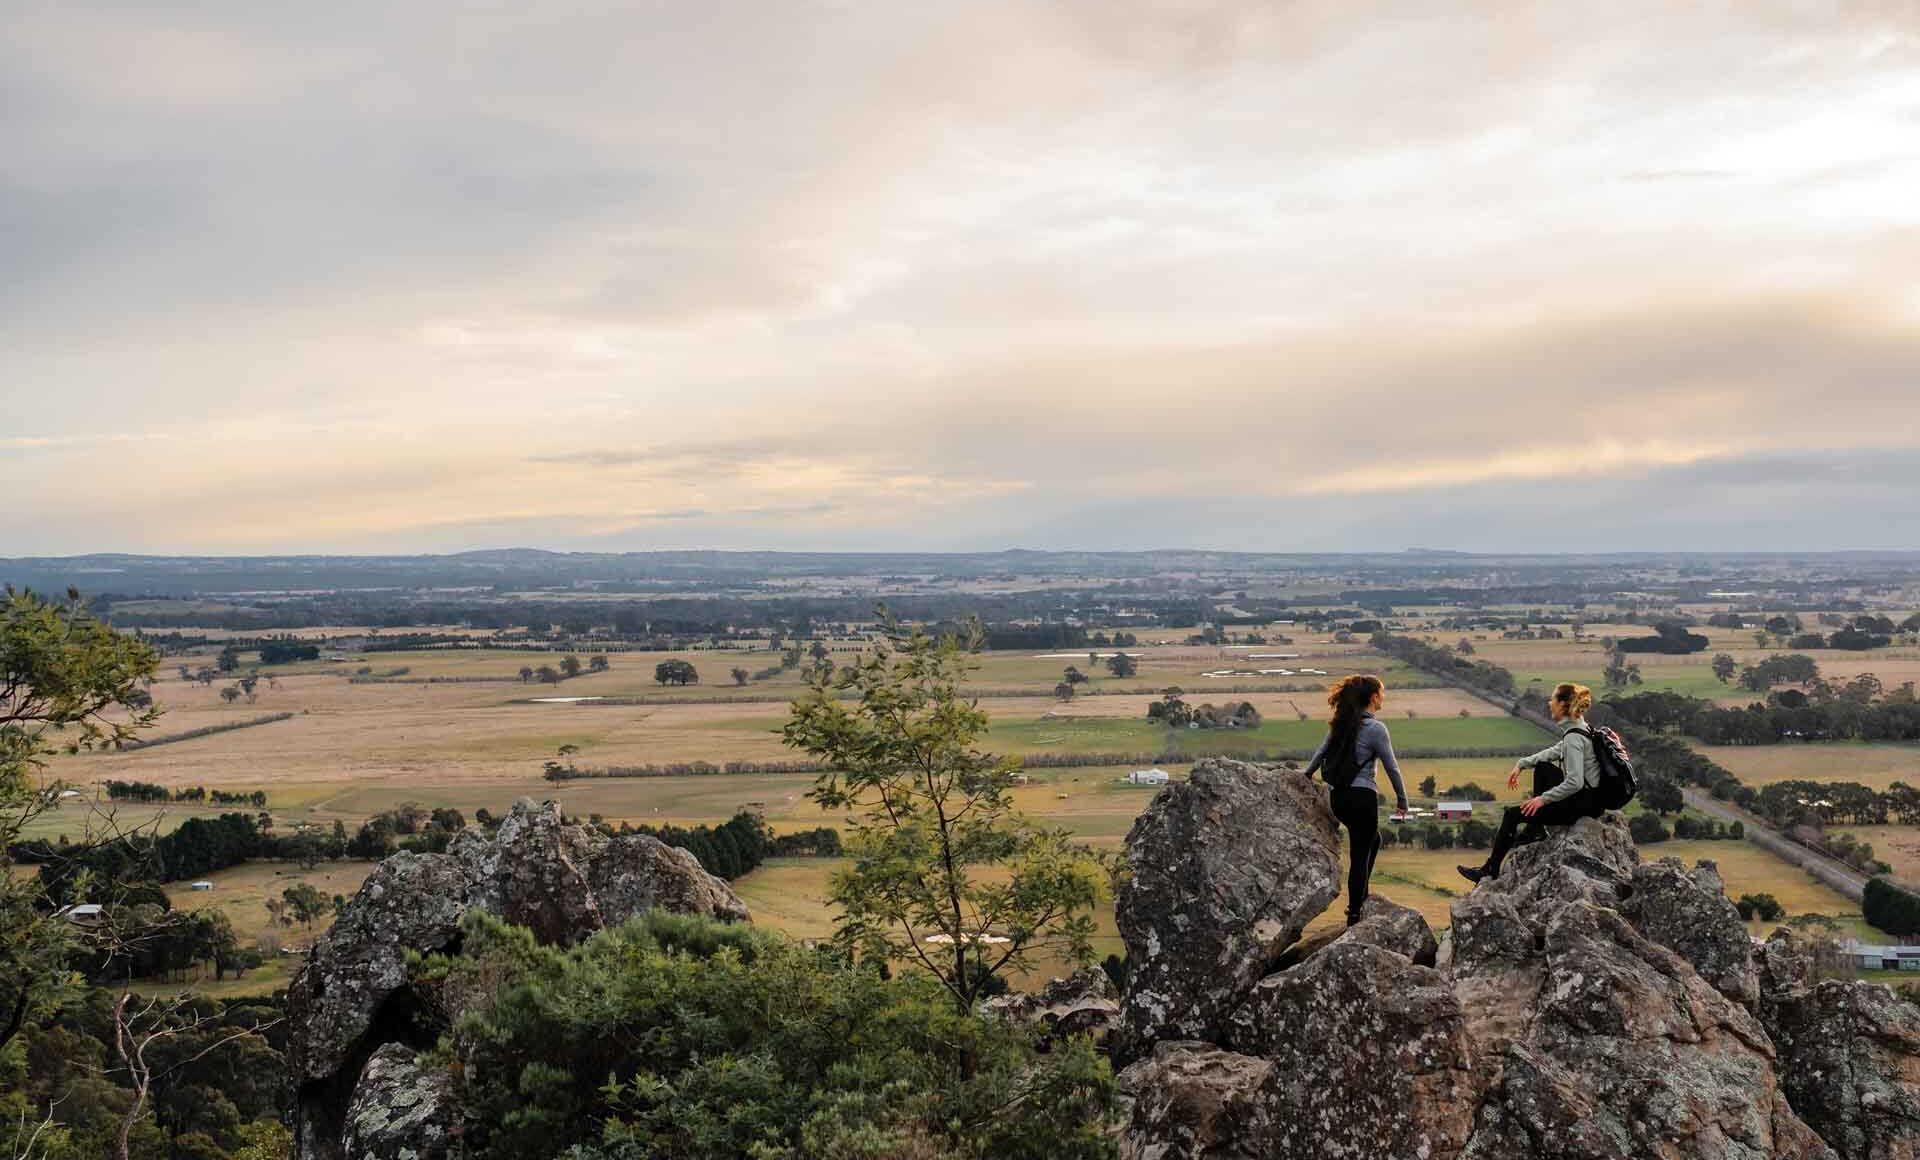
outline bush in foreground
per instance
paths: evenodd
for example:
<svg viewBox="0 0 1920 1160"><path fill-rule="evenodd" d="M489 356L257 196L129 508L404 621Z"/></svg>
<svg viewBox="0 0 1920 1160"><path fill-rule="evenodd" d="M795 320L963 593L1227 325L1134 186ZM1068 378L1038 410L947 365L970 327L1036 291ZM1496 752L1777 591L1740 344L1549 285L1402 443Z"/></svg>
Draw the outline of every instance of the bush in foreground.
<svg viewBox="0 0 1920 1160"><path fill-rule="evenodd" d="M934 1160L1106 1157L1113 1149L1102 1130L1113 1099L1107 1061L1084 1041L1039 1054L1026 1031L957 1011L940 985L922 974L896 978L769 932L654 913L571 948L537 947L529 933L478 913L468 918L461 953L416 961L420 981L447 994L481 994L438 1048L457 1077L463 1137L471 1157L565 1157L569 1160L780 1160L912 1157Z"/></svg>

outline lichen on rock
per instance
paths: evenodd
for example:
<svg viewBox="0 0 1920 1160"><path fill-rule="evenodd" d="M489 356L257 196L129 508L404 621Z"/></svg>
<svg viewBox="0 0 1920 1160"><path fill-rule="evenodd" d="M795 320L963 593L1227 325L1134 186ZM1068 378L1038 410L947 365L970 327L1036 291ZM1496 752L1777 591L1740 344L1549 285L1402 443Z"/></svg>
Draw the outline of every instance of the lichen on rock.
<svg viewBox="0 0 1920 1160"><path fill-rule="evenodd" d="M351 1160L387 1156L386 1152L345 1150L353 1108L372 1116L392 1100L369 1102L359 1089L369 1084L390 1086L407 1048L427 1048L457 1014L446 995L418 993L408 983L407 953L443 951L456 947L465 914L477 909L529 928L541 942L564 946L654 908L730 921L749 921L749 911L726 883L705 872L691 854L641 834L613 838L565 820L557 804L521 799L491 837L475 829L459 833L444 854L393 854L376 868L314 948L289 990L289 1061L296 1087L295 1154L305 1160Z"/></svg>

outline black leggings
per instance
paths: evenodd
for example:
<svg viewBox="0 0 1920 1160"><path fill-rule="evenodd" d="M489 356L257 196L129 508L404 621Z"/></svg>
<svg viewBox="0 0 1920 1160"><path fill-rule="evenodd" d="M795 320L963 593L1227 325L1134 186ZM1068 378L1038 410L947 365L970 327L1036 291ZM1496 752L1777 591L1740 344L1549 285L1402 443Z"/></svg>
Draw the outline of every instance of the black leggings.
<svg viewBox="0 0 1920 1160"><path fill-rule="evenodd" d="M1378 831L1378 795L1374 790L1362 787L1350 787L1332 791L1332 806L1336 817L1349 832L1348 917L1357 916L1368 895L1370 877L1380 846Z"/></svg>
<svg viewBox="0 0 1920 1160"><path fill-rule="evenodd" d="M1524 822L1532 829L1553 825L1569 825L1584 817L1598 817L1603 811L1591 789L1584 788L1567 798L1546 803L1528 819L1518 806L1507 807L1485 868L1491 876L1497 877L1505 858L1515 843L1516 835Z"/></svg>

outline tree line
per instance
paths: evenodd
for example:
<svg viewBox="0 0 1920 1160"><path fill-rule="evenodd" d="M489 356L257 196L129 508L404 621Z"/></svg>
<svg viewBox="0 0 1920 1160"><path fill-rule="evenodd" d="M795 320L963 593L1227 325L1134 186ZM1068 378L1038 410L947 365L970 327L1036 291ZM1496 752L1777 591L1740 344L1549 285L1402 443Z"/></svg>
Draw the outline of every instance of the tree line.
<svg viewBox="0 0 1920 1160"><path fill-rule="evenodd" d="M734 880L756 869L766 858L799 855L838 856L842 850L839 832L831 826L777 836L759 813L744 808L719 826L700 825L692 827L634 825L624 822L616 829L599 822L599 828L610 835L647 834L673 846L689 849L707 872L726 880Z"/></svg>
<svg viewBox="0 0 1920 1160"><path fill-rule="evenodd" d="M1795 741L1920 741L1920 702L1911 681L1887 691L1873 674L1861 674L1840 687L1815 678L1808 693L1788 689L1742 708L1724 708L1710 701L1673 692L1647 692L1609 697L1605 703L1624 719L1650 729L1683 731L1710 745L1769 745Z"/></svg>
<svg viewBox="0 0 1920 1160"><path fill-rule="evenodd" d="M98 783L108 800L148 803L202 803L210 801L215 804L246 805L263 808L267 805L267 796L264 791L239 791L211 790L198 786L173 789L153 783L105 779Z"/></svg>
<svg viewBox="0 0 1920 1160"><path fill-rule="evenodd" d="M1375 649L1415 667L1502 697L1514 697L1517 685L1512 672L1491 662L1461 656L1450 646L1434 645L1411 637L1380 631L1371 635L1371 644Z"/></svg>

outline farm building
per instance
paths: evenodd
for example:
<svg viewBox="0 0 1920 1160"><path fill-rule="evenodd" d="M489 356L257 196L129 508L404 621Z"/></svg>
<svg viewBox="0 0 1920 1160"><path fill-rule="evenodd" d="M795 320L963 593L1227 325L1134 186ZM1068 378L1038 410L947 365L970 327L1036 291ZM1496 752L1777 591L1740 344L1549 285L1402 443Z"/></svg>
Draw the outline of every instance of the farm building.
<svg viewBox="0 0 1920 1160"><path fill-rule="evenodd" d="M210 881L204 880L190 882L189 890L198 892L205 891L210 891L214 888L214 884Z"/></svg>
<svg viewBox="0 0 1920 1160"><path fill-rule="evenodd" d="M1165 785L1169 780L1169 773L1163 769L1155 768L1136 770L1127 775L1127 780L1130 784L1139 785Z"/></svg>
<svg viewBox="0 0 1920 1160"><path fill-rule="evenodd" d="M74 923L84 925L94 925L104 920L104 907L100 904L86 903L65 906L56 912L56 917L63 917Z"/></svg>
<svg viewBox="0 0 1920 1160"><path fill-rule="evenodd" d="M1901 946L1866 944L1850 941L1842 945L1842 954L1853 967L1869 970L1896 970L1920 972L1920 946Z"/></svg>
<svg viewBox="0 0 1920 1160"><path fill-rule="evenodd" d="M1437 802L1435 812L1437 819L1441 821L1458 822L1470 819L1473 814L1473 805L1470 801Z"/></svg>

